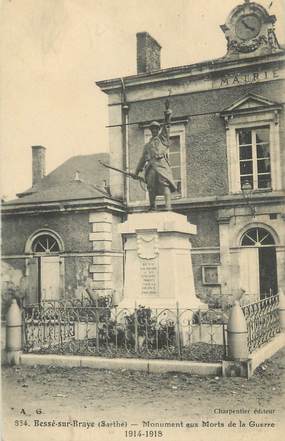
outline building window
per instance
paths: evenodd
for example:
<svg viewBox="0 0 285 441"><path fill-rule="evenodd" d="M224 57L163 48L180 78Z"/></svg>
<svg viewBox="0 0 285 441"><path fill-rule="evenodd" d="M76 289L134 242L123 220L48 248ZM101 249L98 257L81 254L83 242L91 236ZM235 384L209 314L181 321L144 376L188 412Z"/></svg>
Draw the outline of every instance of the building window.
<svg viewBox="0 0 285 441"><path fill-rule="evenodd" d="M266 98L252 93L249 93L232 104L220 113L225 122L227 150L229 193L240 193L245 183L250 184L253 190L271 190L273 191L282 189L281 168L280 134L279 113L282 108L280 104L270 101Z"/></svg>
<svg viewBox="0 0 285 441"><path fill-rule="evenodd" d="M254 227L245 232L241 240L241 246L260 246L271 245L275 245L274 239L273 238L270 232L263 228L258 228Z"/></svg>
<svg viewBox="0 0 285 441"><path fill-rule="evenodd" d="M50 235L44 234L35 239L32 246L32 251L35 253L45 253L49 254L52 253L56 253L60 252L59 245L56 239Z"/></svg>
<svg viewBox="0 0 285 441"><path fill-rule="evenodd" d="M267 189L271 188L271 177L270 154L270 129L268 125L255 128L243 128L237 130L237 142L239 150L240 183L240 189L242 189L245 183L250 183L253 190L262 189Z"/></svg>
<svg viewBox="0 0 285 441"><path fill-rule="evenodd" d="M177 193L181 195L181 144L181 140L179 135L170 136L169 156L169 160L174 180L176 184L177 189Z"/></svg>

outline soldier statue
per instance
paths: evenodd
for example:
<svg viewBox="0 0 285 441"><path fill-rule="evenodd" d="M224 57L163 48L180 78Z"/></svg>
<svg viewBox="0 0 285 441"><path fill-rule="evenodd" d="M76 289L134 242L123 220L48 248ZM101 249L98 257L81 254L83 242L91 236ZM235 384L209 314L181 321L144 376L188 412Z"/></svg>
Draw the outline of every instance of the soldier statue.
<svg viewBox="0 0 285 441"><path fill-rule="evenodd" d="M149 142L145 144L142 155L136 168L135 174L138 178L140 172L144 171L144 176L149 195L150 206L150 210L156 210L156 196L163 195L165 200L165 209L170 212L171 208L171 193L177 191L175 182L174 181L169 160L169 135L171 116L172 112L169 108L169 100L166 100L164 115L166 116L162 127L157 121L153 121L150 125L151 135Z"/></svg>

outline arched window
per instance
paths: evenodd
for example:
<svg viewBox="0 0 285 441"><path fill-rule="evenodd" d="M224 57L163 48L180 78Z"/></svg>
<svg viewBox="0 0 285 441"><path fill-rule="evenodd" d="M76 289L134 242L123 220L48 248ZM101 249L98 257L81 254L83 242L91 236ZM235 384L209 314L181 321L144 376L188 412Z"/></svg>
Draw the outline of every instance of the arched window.
<svg viewBox="0 0 285 441"><path fill-rule="evenodd" d="M32 244L32 251L35 253L46 253L48 254L53 253L57 253L61 250L60 249L58 241L54 237L49 234L43 234L35 238Z"/></svg>
<svg viewBox="0 0 285 441"><path fill-rule="evenodd" d="M241 239L241 246L259 246L257 247L269 245L274 246L275 242L273 237L270 232L263 228L257 227L253 227L255 228L251 228L245 232Z"/></svg>
<svg viewBox="0 0 285 441"><path fill-rule="evenodd" d="M33 253L36 254L40 254L49 255L63 253L64 251L64 245L63 241L60 236L57 232L49 229L41 229L34 232L28 239L25 246L25 253L29 254Z"/></svg>

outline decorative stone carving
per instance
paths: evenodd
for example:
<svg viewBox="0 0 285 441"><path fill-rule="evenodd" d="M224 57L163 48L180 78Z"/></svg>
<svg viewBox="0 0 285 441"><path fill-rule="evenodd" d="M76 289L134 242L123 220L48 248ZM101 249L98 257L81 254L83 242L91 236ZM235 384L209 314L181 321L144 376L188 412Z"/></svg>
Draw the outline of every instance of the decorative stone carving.
<svg viewBox="0 0 285 441"><path fill-rule="evenodd" d="M265 46L268 42L267 38L263 35L262 35L257 38L252 39L248 41L240 42L234 42L237 43L236 46L236 47L238 51L246 53L248 52L252 52L259 48L262 44L265 44Z"/></svg>
<svg viewBox="0 0 285 441"><path fill-rule="evenodd" d="M270 15L264 7L256 3L245 2L245 3L234 8L229 15L225 24L221 26L221 28L225 35L227 42L227 55L235 55L244 54L244 56L253 52L257 52L264 53L273 52L279 49L279 45L275 34L274 25L276 18L274 15Z"/></svg>
<svg viewBox="0 0 285 441"><path fill-rule="evenodd" d="M274 29L268 29L268 40L267 40L269 44L272 49L279 49L279 44L274 31L272 30Z"/></svg>
<svg viewBox="0 0 285 441"><path fill-rule="evenodd" d="M143 259L153 259L159 254L158 245L158 237L157 233L150 232L146 232L142 234L137 233L137 238L138 256Z"/></svg>

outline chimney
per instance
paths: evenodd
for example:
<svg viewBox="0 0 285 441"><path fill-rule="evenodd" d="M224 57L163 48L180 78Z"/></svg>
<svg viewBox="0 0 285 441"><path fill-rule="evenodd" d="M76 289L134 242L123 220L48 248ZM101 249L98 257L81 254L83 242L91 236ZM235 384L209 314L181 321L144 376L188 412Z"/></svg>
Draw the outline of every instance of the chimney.
<svg viewBox="0 0 285 441"><path fill-rule="evenodd" d="M136 34L137 40L137 73L146 73L161 69L160 56L161 47L159 44L148 32L141 32Z"/></svg>
<svg viewBox="0 0 285 441"><path fill-rule="evenodd" d="M32 184L33 186L39 183L41 180L45 175L45 154L46 148L42 146L32 146Z"/></svg>

